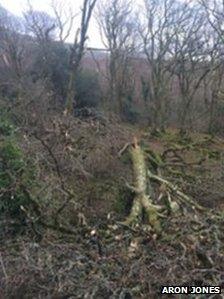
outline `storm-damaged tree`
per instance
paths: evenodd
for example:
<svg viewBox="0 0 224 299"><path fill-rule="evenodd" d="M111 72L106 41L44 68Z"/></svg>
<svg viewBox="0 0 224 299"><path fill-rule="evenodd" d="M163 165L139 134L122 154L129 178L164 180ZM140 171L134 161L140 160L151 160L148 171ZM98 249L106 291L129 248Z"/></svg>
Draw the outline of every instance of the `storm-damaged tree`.
<svg viewBox="0 0 224 299"><path fill-rule="evenodd" d="M98 13L97 17L101 34L102 40L109 53L108 77L109 93L108 91L109 106L121 115L124 112L128 99L130 100L133 96L133 87L134 85L132 73L132 62L133 56L136 50L136 27L134 24L134 20L132 12L132 1L117 0L103 1L98 8Z"/></svg>
<svg viewBox="0 0 224 299"><path fill-rule="evenodd" d="M67 91L66 106L66 113L71 113L73 112L73 108L75 104L75 97L76 93L75 88L76 77L79 71L82 58L84 54L85 49L85 45L87 38L87 33L89 25L93 10L95 6L97 0L84 0L82 9L81 22L80 27L77 31L75 37L74 42L71 48L70 47L69 69L69 79Z"/></svg>
<svg viewBox="0 0 224 299"><path fill-rule="evenodd" d="M145 214L148 225L149 224L148 228L152 229L157 233L161 233L162 230L161 221L164 216L171 213L176 214L181 206L187 205L193 212L196 208L201 211L205 209L194 201L188 196L181 191L178 187L171 182L161 176L162 174L163 160L161 156L156 154L150 150L147 152L140 146L136 137L134 137L133 142L124 146L119 153L120 156L129 148L133 169L133 184L126 183L126 186L133 191L135 195L130 213L123 225L141 225ZM157 193L154 189L156 185L151 182L157 183L160 186ZM152 173L152 165L154 165L154 169ZM150 159L151 163L147 163ZM153 174L154 170L157 174Z"/></svg>

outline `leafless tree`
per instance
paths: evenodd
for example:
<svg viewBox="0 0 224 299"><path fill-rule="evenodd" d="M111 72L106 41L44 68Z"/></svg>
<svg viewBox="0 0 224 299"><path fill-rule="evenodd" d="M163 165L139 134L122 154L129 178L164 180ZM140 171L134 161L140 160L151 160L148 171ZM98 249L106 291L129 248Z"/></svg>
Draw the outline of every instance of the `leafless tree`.
<svg viewBox="0 0 224 299"><path fill-rule="evenodd" d="M69 64L70 68L70 72L67 92L66 109L66 113L71 113L73 112L73 108L75 95L75 81L77 74L79 70L81 61L84 54L85 49L85 45L87 38L87 33L89 25L93 10L95 6L97 0L84 0L82 9L81 22L80 27L77 31L75 37L73 45L70 49L70 60Z"/></svg>
<svg viewBox="0 0 224 299"><path fill-rule="evenodd" d="M52 50L54 42L56 38L56 31L57 27L55 18L51 17L47 12L34 10L30 2L28 0L28 10L23 14L26 31L25 33L33 39L33 56L34 68L38 74L38 78L50 79L50 65L53 59L53 55ZM50 85L52 83L48 80Z"/></svg>
<svg viewBox="0 0 224 299"><path fill-rule="evenodd" d="M66 41L71 34L72 28L73 30L74 21L78 13L74 13L71 7L72 6L66 7L64 7L64 3L61 1L56 0L52 0L51 5L54 15L56 23L57 33L58 38L61 43L67 42Z"/></svg>
<svg viewBox="0 0 224 299"><path fill-rule="evenodd" d="M185 133L186 129L189 128L190 117L192 114L192 105L205 77L209 74L211 67L207 57L210 50L210 44L208 38L204 33L205 24L206 20L204 15L198 6L193 6L186 5L184 22L175 24L175 35L173 40L172 51L173 60L174 62L170 69L172 75L174 75L178 83L178 87L180 94L180 99L178 104L179 108L179 120L181 129L181 133Z"/></svg>
<svg viewBox="0 0 224 299"><path fill-rule="evenodd" d="M220 0L199 0L199 4L201 5L201 9L205 12L208 23L207 27L211 27L209 29L211 33L209 41L213 49L208 57L211 67L211 71L209 76L208 76L205 88L207 93L205 99L206 97L206 106L209 114L208 125L208 131L213 134L216 130L222 130L222 123L221 119L223 118L222 112L223 100L224 60L224 40L223 36L224 32L223 28L224 22L224 2Z"/></svg>
<svg viewBox="0 0 224 299"><path fill-rule="evenodd" d="M224 2L221 0L198 0L198 1L203 9L204 7L204 9L206 13L207 19L212 28L215 30L219 37L222 42L224 42L224 27L223 29L224 21Z"/></svg>
<svg viewBox="0 0 224 299"><path fill-rule="evenodd" d="M44 42L45 43L52 39L53 39L55 30L56 28L56 24L55 19L50 16L50 15L43 11L40 11L34 10L29 1L28 3L29 5L28 10L24 13L24 17L26 24L27 33L30 34L35 37L36 41L40 44Z"/></svg>
<svg viewBox="0 0 224 299"><path fill-rule="evenodd" d="M136 28L132 13L132 1L117 0L103 1L98 8L97 20L98 21L102 39L106 48L109 52L109 94L110 105L115 108L118 113L122 113L124 109L124 103L128 95L132 96L133 78L132 76L131 61L136 50Z"/></svg>
<svg viewBox="0 0 224 299"><path fill-rule="evenodd" d="M168 71L173 63L173 55L172 50L174 37L177 32L177 27L186 19L186 5L181 5L178 1L168 0L161 0L157 1L149 0L145 0L143 13L141 14L139 30L142 41L142 46L148 65L148 74L147 78L143 78L144 90L147 86L147 94L145 94L145 99L148 103L148 108L152 125L154 129L163 129L166 121L166 114L169 110L170 96L170 90L172 74Z"/></svg>

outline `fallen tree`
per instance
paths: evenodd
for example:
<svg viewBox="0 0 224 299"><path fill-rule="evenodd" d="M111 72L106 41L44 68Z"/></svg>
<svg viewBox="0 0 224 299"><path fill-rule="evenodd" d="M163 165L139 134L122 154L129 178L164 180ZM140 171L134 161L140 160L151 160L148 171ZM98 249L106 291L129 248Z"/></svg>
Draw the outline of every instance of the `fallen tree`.
<svg viewBox="0 0 224 299"><path fill-rule="evenodd" d="M178 189L176 185L161 177L160 169L158 171L159 175L154 174L147 168L144 151L141 149L136 138L135 137L133 143L125 145L123 149L118 153L120 155L129 148L133 167L133 185L126 183L126 186L133 191L135 195L131 211L125 222L122 224L130 225L142 222L144 213L146 214L148 223L153 230L157 233L161 231L161 218L166 217L167 213L176 213L180 208L182 206L186 205L193 210L197 209L201 210L205 209L195 202L188 196ZM154 192L151 182L155 181L160 184L158 197L155 201ZM163 198L164 200L164 205L157 204ZM172 200L173 193L175 196L175 200Z"/></svg>
<svg viewBox="0 0 224 299"><path fill-rule="evenodd" d="M137 139L135 138L133 143L131 146L131 152L130 150L133 165L134 185L132 186L126 185L135 192L135 196L131 212L129 216L125 222L125 224L130 224L134 222L137 222L142 215L143 209L145 210L147 215L149 224L157 231L160 231L161 228L159 219L158 218L158 212L161 208L161 207L154 205L152 201L152 195L150 191L152 189L150 185L147 181L147 171L143 152L137 142ZM149 190L147 194L147 189Z"/></svg>

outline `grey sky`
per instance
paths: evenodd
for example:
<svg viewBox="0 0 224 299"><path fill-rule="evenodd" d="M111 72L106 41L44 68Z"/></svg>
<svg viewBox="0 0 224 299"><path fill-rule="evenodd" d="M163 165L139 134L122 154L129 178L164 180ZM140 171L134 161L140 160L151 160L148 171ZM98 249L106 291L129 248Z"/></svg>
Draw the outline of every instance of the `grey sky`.
<svg viewBox="0 0 224 299"><path fill-rule="evenodd" d="M0 0L0 4L11 12L16 15L21 16L23 11L26 10L27 4L27 0ZM92 18L89 28L89 38L88 45L92 47L103 47L98 28L98 25L96 21ZM48 12L50 15L51 11L50 6L52 0L30 0L30 2L34 9L38 10L42 10ZM79 12L83 2L83 0L63 0L63 4L68 5L70 3L75 12ZM68 41L73 41L74 36L72 33ZM77 17L76 21L79 25L79 20Z"/></svg>

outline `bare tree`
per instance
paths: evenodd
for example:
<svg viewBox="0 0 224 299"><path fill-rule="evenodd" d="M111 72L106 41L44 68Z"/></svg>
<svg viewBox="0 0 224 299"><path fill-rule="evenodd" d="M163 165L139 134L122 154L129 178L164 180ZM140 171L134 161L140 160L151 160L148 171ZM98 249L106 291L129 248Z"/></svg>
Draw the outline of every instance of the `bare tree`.
<svg viewBox="0 0 224 299"><path fill-rule="evenodd" d="M32 6L30 4L29 7L28 11L24 13L24 18L26 22L27 33L31 34L35 37L37 42L41 44L41 43L45 42L45 43L49 41L54 38L54 32L56 28L56 24L55 19L53 19L50 15L45 12L41 11L37 11L33 10Z"/></svg>
<svg viewBox="0 0 224 299"><path fill-rule="evenodd" d="M84 54L86 39L87 41L87 33L92 13L95 6L97 0L84 0L82 10L82 12L80 28L77 30L73 45L70 49L70 57L69 61L70 71L68 86L67 92L66 109L66 113L72 113L73 111L73 107L75 95L75 81L77 74L79 70L81 61Z"/></svg>
<svg viewBox="0 0 224 299"><path fill-rule="evenodd" d="M54 15L56 23L58 39L62 43L66 42L66 41L70 35L73 28L75 17L76 19L77 13L74 13L71 7L72 6L66 7L64 7L64 3L62 1L52 0L51 5Z"/></svg>
<svg viewBox="0 0 224 299"><path fill-rule="evenodd" d="M132 91L131 87L133 87L131 61L136 49L136 28L132 13L132 1L116 0L111 0L103 3L99 6L97 18L101 32L102 39L106 48L109 52L109 86L109 95L110 105L112 105L118 113L122 113L124 110L124 104L128 95L132 97Z"/></svg>
<svg viewBox="0 0 224 299"><path fill-rule="evenodd" d="M201 7L206 14L206 19L207 19L210 32L211 32L209 41L212 46L212 50L209 54L208 58L210 62L211 66L211 71L209 76L208 76L205 88L207 93L206 94L206 101L205 103L209 114L208 125L208 129L209 133L213 134L216 130L222 130L221 121L223 117L221 108L223 104L223 97L224 63L224 32L223 28L224 22L224 2L220 0L216 1L216 0L207 1L209 0L199 0Z"/></svg>
<svg viewBox="0 0 224 299"><path fill-rule="evenodd" d="M207 19L212 28L215 30L223 44L224 40L224 27L223 29L224 21L224 2L221 0L200 0L197 2L199 2L202 8L204 8L204 9L206 13Z"/></svg>
<svg viewBox="0 0 224 299"><path fill-rule="evenodd" d="M38 74L37 77L40 78L47 79L49 84L53 83L50 81L51 74L51 70L50 66L52 62L53 58L53 45L56 38L56 31L57 27L55 18L52 17L47 13L43 11L38 11L34 10L30 2L28 2L28 10L23 14L26 31L27 35L29 35L33 40L33 53L34 71Z"/></svg>
<svg viewBox="0 0 224 299"><path fill-rule="evenodd" d="M187 128L189 129L190 123L190 119L192 115L192 106L205 77L209 74L211 67L207 57L210 50L210 44L208 38L204 33L205 23L205 16L199 7L186 5L184 22L175 24L176 27L175 34L173 41L172 52L174 62L170 69L172 75L174 75L177 81L180 95L180 100L178 104L179 108L179 120L181 129L181 133L185 133Z"/></svg>
<svg viewBox="0 0 224 299"><path fill-rule="evenodd" d="M169 0L161 0L157 1L149 0L145 0L143 13L141 14L139 30L141 36L143 52L144 52L148 66L148 74L147 78L142 78L144 92L146 89L148 93L144 93L144 97L148 104L147 105L152 125L154 129L163 129L166 121L166 114L169 109L170 97L170 90L172 74L168 71L173 62L173 55L171 49L173 45L173 39L177 31L177 26L182 23L185 18L186 6L181 4L177 1Z"/></svg>

